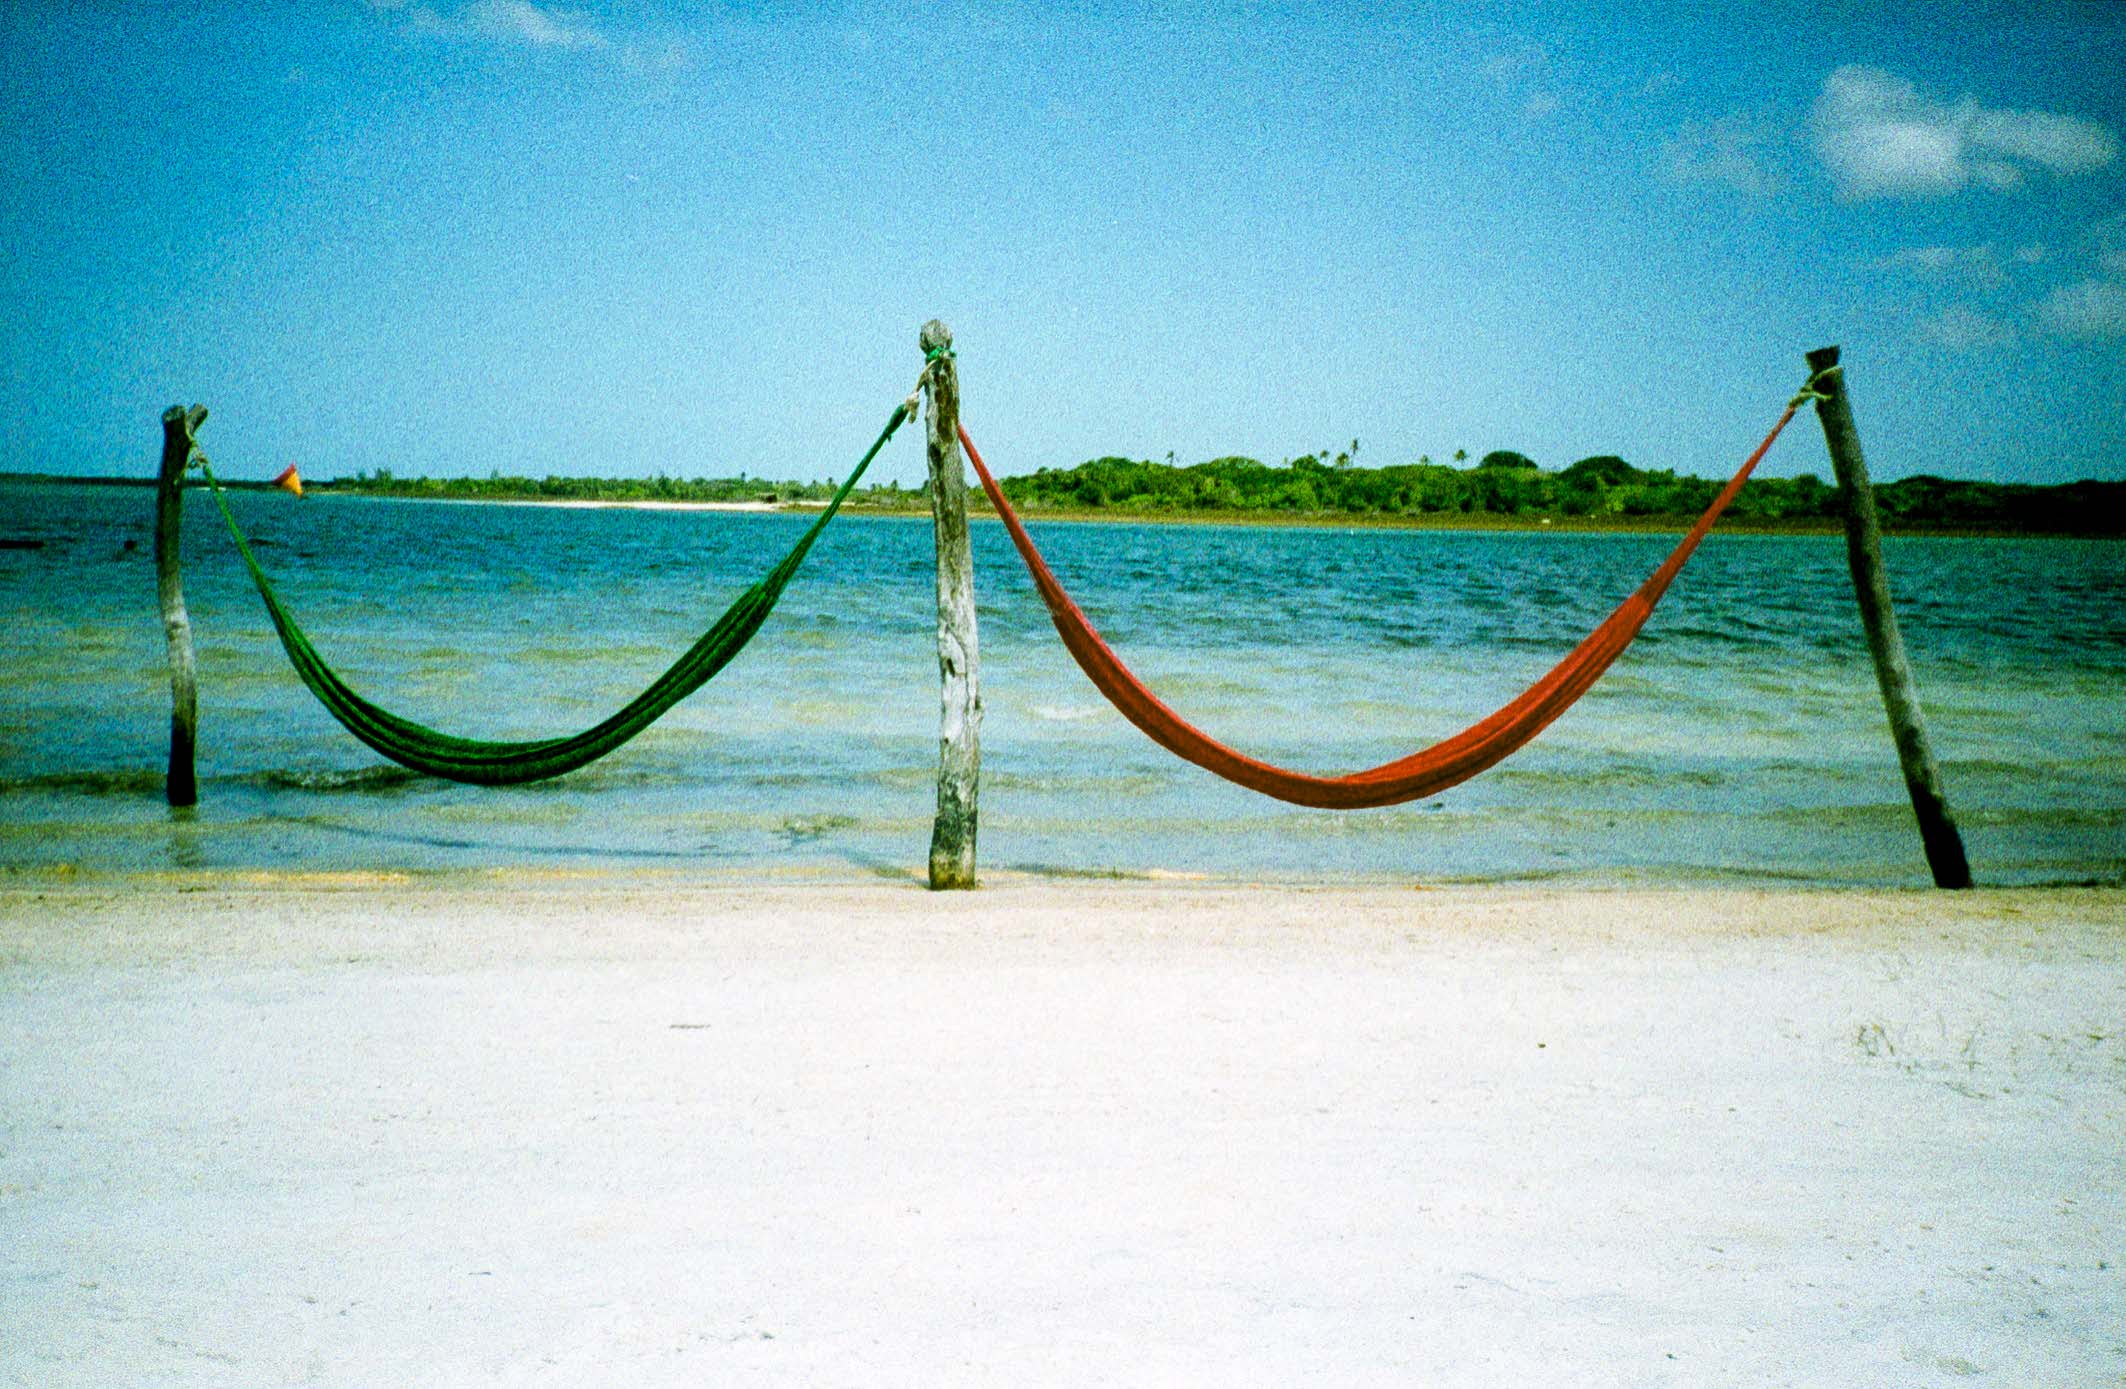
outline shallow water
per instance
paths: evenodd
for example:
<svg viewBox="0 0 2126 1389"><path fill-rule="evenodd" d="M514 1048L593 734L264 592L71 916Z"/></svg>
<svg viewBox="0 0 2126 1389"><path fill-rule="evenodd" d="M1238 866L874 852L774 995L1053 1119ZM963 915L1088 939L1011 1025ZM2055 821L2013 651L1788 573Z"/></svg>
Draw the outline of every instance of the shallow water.
<svg viewBox="0 0 2126 1389"><path fill-rule="evenodd" d="M384 764L331 721L290 671L207 497L188 497L185 574L201 673L201 806L173 813L160 798L169 706L146 489L0 485L0 538L42 545L0 549L0 867L121 871L200 869L668 868L678 872L915 871L924 862L933 803L937 701L928 520L851 517L834 524L758 639L717 679L612 758L550 783L498 791L437 782ZM1685 571L1644 634L1594 691L1526 750L1476 781L1402 808L1344 813L1293 809L1227 785L1161 751L1109 709L1064 653L999 526L975 526L985 716L981 855L988 868L1095 874L1164 871L1288 879L1922 882L1927 878L1835 538L1714 536ZM1330 772L1376 764L1460 729L1540 675L1660 561L1673 537L1052 523L1035 534L1092 619L1147 681L1201 727L1269 760ZM611 711L662 670L808 523L804 516L565 509L246 494L233 499L283 594L325 656L363 693L402 714L475 737L570 733ZM1951 799L1981 882L2126 880L2126 548L2114 542L1906 539L1888 545L1896 599Z"/></svg>

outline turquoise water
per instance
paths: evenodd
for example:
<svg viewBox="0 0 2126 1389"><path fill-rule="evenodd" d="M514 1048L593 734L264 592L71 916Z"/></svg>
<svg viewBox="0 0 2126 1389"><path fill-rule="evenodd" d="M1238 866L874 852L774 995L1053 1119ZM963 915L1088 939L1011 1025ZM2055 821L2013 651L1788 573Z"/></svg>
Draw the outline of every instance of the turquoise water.
<svg viewBox="0 0 2126 1389"><path fill-rule="evenodd" d="M902 873L921 869L933 806L937 698L928 520L851 517L834 525L760 637L725 673L613 758L548 784L494 791L431 781L383 763L329 720L291 673L206 497L189 498L185 574L201 672L201 806L174 813L160 799L169 703L151 554L150 490L0 485L0 538L43 544L0 551L0 867L94 871L663 868L682 873ZM981 860L988 869L1291 879L1924 882L1925 872L1835 539L1716 535L1687 569L1643 636L1592 693L1520 755L1474 782L1402 808L1343 813L1296 810L1230 786L1165 754L1109 710L1064 653L999 527L976 523L985 709ZM1148 682L1210 732L1268 759L1325 772L1372 765L1460 729L1537 677L1661 559L1672 537L1051 523L1035 533L1094 621ZM370 698L449 731L502 738L570 732L611 711L661 670L807 523L803 516L566 509L247 494L234 500L288 600L328 659ZM2126 548L2109 542L1894 540L1888 551L1900 612L1950 794L1981 882L2126 880Z"/></svg>

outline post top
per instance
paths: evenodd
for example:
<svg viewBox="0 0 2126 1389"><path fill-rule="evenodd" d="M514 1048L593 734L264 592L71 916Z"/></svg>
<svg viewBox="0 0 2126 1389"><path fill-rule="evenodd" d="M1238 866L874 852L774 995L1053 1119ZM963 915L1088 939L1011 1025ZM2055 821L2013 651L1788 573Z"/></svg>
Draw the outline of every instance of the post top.
<svg viewBox="0 0 2126 1389"><path fill-rule="evenodd" d="M919 344L926 355L951 345L952 339L949 328L940 320L932 319L924 324L919 334Z"/></svg>
<svg viewBox="0 0 2126 1389"><path fill-rule="evenodd" d="M1821 372L1830 367L1838 365L1840 360L1840 346L1832 345L1812 350L1805 354L1807 362L1813 371Z"/></svg>

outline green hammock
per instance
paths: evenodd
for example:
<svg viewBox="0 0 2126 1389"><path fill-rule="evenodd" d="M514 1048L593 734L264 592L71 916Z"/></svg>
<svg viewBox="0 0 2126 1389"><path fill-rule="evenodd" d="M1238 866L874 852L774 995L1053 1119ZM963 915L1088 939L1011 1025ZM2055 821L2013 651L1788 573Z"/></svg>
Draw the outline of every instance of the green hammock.
<svg viewBox="0 0 2126 1389"><path fill-rule="evenodd" d="M634 700L592 728L571 736L527 741L486 741L450 736L389 712L360 696L324 661L278 597L231 512L204 454L195 455L285 650L304 683L335 718L364 743L391 760L429 775L472 784L509 785L551 778L579 768L620 747L717 674L758 631L812 547L881 448L912 412L903 402L820 515L788 553L760 580L744 592L696 643Z"/></svg>

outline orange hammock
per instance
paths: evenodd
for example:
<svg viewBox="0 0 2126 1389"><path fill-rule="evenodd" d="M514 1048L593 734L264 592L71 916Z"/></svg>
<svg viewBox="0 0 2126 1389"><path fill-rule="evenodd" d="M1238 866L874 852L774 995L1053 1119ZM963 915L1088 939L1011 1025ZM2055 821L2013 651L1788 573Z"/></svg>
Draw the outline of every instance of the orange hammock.
<svg viewBox="0 0 2126 1389"><path fill-rule="evenodd" d="M1404 758L1345 776L1323 777L1278 767L1227 747L1187 722L1149 690L1119 659L1056 579L962 425L957 435L1043 598L1065 646L1097 688L1138 728L1171 752L1237 784L1287 802L1310 807L1344 809L1393 805L1428 796L1476 776L1523 747L1583 695L1634 639L1673 580L1804 401L1815 394L1805 387L1661 566L1562 661L1508 705L1456 735Z"/></svg>

